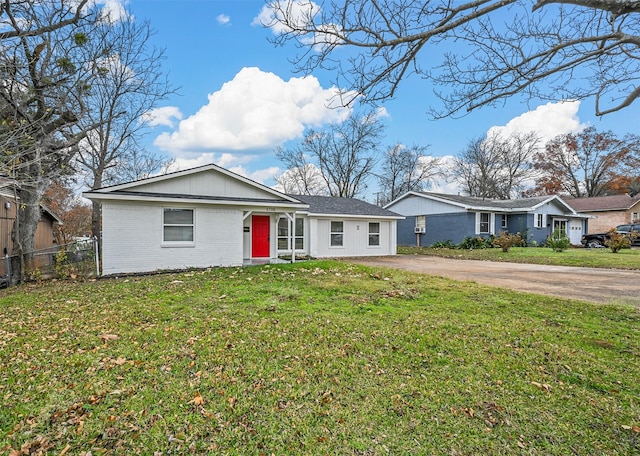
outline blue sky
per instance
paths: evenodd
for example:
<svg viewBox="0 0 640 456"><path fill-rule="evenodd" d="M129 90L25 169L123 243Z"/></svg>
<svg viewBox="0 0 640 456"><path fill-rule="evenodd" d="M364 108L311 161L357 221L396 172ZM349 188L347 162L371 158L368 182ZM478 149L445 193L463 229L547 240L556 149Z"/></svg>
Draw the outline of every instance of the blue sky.
<svg viewBox="0 0 640 456"><path fill-rule="evenodd" d="M148 150L175 158L177 166L184 168L213 162L268 185L274 185L273 177L285 170L274 155L275 146L292 146L309 127L319 128L344 117L348 113L340 109L326 109L326 98L332 94L333 74L318 73L306 78L294 73L290 61L297 49L291 47L276 47L267 40L274 32L255 23L265 4L263 0L129 0L128 5L136 20L148 20L155 32L153 44L166 50L166 59L163 63L171 82L180 88L177 94L162 102L155 114L155 124L145 139ZM549 139L557 134L576 131L589 124L619 134L638 133L639 104L600 119L594 117L593 100L569 103L552 103L512 98L501 107L481 109L459 119L430 120L427 111L430 104L439 103L427 82L415 76L403 82L396 98L383 104L386 135L385 144L429 145L428 153L435 156L456 155L473 138L486 134L492 128L505 128L509 131L539 130L542 136ZM107 6L126 0L105 0Z"/></svg>

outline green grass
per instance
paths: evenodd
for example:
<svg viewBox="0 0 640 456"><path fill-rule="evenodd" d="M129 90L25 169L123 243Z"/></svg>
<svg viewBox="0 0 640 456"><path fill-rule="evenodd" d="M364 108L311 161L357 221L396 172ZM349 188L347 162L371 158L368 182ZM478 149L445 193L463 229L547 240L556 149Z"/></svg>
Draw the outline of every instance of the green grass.
<svg viewBox="0 0 640 456"><path fill-rule="evenodd" d="M86 283L58 282L17 287L0 293L0 454L213 454L220 455L351 454L355 455L418 454L498 455L639 454L640 442L640 310L629 307L600 306L497 289L403 272L354 266L347 263L326 261L101 280Z"/></svg>
<svg viewBox="0 0 640 456"><path fill-rule="evenodd" d="M398 254L429 255L450 258L526 263L566 266L611 268L633 270L640 269L640 249L628 249L622 250L617 253L613 253L608 249L597 249L571 248L562 252L554 252L551 248L537 247L530 247L526 248L516 247L505 253L499 248L477 249L472 250L458 249L439 249L419 247L398 246Z"/></svg>

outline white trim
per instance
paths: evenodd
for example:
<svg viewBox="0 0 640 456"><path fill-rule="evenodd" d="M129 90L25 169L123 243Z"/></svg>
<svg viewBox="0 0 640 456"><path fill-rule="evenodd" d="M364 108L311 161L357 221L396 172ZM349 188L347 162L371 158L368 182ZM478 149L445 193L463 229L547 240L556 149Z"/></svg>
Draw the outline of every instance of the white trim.
<svg viewBox="0 0 640 456"><path fill-rule="evenodd" d="M138 201L168 203L197 204L214 205L252 207L256 211L263 211L267 212L269 208L278 208L301 209L308 208L307 204L302 203L275 201L271 202L261 201L251 201L216 199L196 198L148 195L133 195L129 194L125 195L119 194L92 192L86 192L82 195L88 199L116 201Z"/></svg>
<svg viewBox="0 0 640 456"><path fill-rule="evenodd" d="M476 211L475 214L475 234L478 235L486 234L490 235L495 234L495 213L490 212L486 211ZM480 230L481 218L481 214L489 214L489 232L481 232Z"/></svg>
<svg viewBox="0 0 640 456"><path fill-rule="evenodd" d="M196 209L191 207L172 207L162 206L161 209L161 227L162 225L161 234L161 239L160 246L163 248L167 247L168 248L179 247L177 248L190 247L196 247ZM192 213L192 225L183 224L185 225L177 225L178 226L191 226L193 239L190 241L165 241L164 236L165 221L164 217L166 209L173 210L179 209L182 210L190 210ZM168 225L171 226L176 226L176 225Z"/></svg>

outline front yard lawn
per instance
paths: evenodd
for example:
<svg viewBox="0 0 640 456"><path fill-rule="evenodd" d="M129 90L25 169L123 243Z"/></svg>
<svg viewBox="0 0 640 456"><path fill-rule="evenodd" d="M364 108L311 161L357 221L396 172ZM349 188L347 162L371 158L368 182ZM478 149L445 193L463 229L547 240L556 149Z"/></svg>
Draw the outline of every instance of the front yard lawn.
<svg viewBox="0 0 640 456"><path fill-rule="evenodd" d="M640 268L640 249L627 249L614 253L607 249L570 248L561 252L554 252L551 248L539 247L513 247L510 251L505 253L499 248L476 249L472 250L398 246L398 254L405 254L428 255L450 258L524 263L543 264L562 266L595 267L636 270Z"/></svg>
<svg viewBox="0 0 640 456"><path fill-rule="evenodd" d="M312 261L286 265L227 269L81 282L54 282L16 287L0 293L0 454L22 455L191 454L241 455L326 454L356 455L419 454L497 455L640 454L640 310L629 307L600 306L396 271L355 266L342 262Z"/></svg>

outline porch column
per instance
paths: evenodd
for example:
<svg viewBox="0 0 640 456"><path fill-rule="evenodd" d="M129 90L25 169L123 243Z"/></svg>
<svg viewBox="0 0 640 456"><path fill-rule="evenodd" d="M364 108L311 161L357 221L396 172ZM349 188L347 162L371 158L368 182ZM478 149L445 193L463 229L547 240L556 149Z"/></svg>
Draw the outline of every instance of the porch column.
<svg viewBox="0 0 640 456"><path fill-rule="evenodd" d="M292 215L292 229L290 234L291 236L291 242L292 252L291 263L295 263L295 256L296 258L295 251L295 237L296 231L295 233L296 227L296 221L295 212L293 212Z"/></svg>

